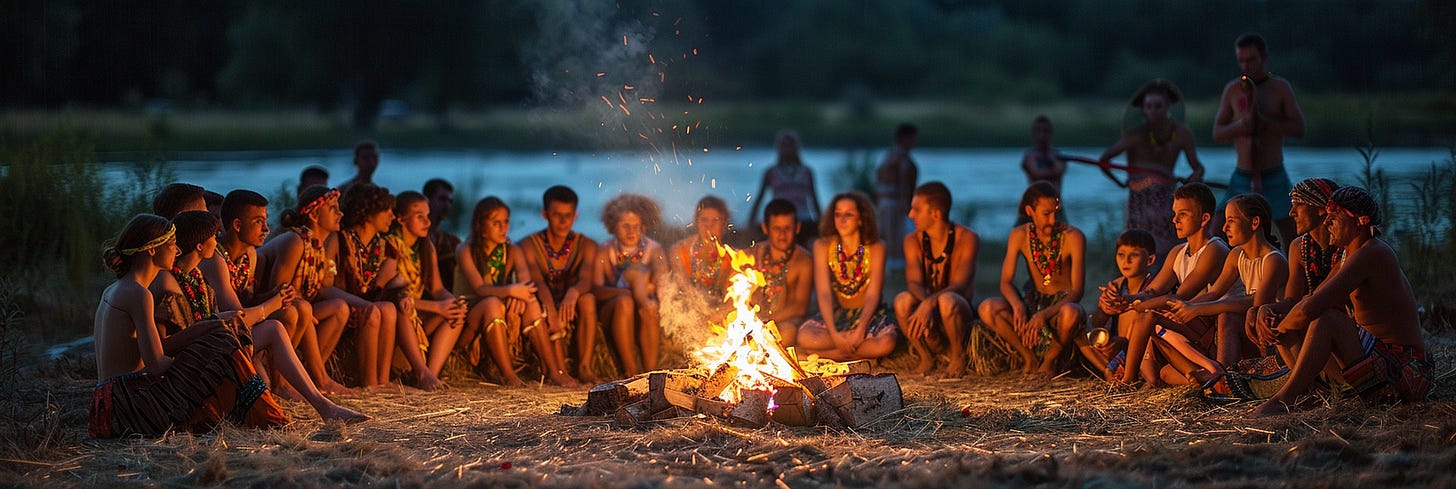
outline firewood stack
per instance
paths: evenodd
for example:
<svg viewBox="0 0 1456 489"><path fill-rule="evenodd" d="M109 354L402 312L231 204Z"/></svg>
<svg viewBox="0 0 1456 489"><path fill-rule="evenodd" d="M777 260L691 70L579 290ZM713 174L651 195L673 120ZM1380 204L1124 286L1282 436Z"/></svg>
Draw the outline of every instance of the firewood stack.
<svg viewBox="0 0 1456 489"><path fill-rule="evenodd" d="M720 388L725 368L707 375L699 369L655 371L627 379L603 383L590 390L585 405L564 410L568 414L591 416L612 416L619 424L630 425L701 414L725 420L735 425L754 428L765 426L771 421L790 426L808 426L859 427L901 410L903 406L902 392L895 374L868 374L869 366L866 362L849 362L850 373L807 377L798 382L786 380L774 382L773 390L739 389L736 403L717 397L706 397L703 393Z"/></svg>

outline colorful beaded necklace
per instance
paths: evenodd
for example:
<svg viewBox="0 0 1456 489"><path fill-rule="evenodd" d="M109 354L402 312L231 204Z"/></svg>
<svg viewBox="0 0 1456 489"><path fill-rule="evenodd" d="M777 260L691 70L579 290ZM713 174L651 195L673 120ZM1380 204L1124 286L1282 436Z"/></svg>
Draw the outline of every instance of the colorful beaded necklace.
<svg viewBox="0 0 1456 489"><path fill-rule="evenodd" d="M348 230L343 232L350 242L350 256L354 261L354 278L358 281L361 293L368 292L383 265L384 257L383 242L380 233L376 233L367 244L363 243L357 234L353 230Z"/></svg>
<svg viewBox="0 0 1456 489"><path fill-rule="evenodd" d="M727 255L719 252L718 248L714 246L711 251L712 255L711 259L705 258L702 252L702 240L695 240L691 249L692 258L691 263L694 283L702 287L708 287L717 283L725 259Z"/></svg>
<svg viewBox="0 0 1456 489"><path fill-rule="evenodd" d="M620 248L620 243L615 243L614 248L615 258L614 265L619 274L631 265L642 263L645 255L645 241L640 239L635 249L630 252L623 252Z"/></svg>
<svg viewBox="0 0 1456 489"><path fill-rule="evenodd" d="M1307 284L1306 294L1311 293L1327 278L1336 262L1343 259L1343 250L1337 246L1331 246L1321 247L1310 234L1305 234L1301 249L1301 258L1304 263L1306 284Z"/></svg>
<svg viewBox="0 0 1456 489"><path fill-rule="evenodd" d="M836 253L830 257L830 268L832 276L832 288L842 299L848 299L856 296L868 281L867 273L869 257L862 242L853 255L846 255L841 242L836 244ZM849 266L849 262L854 262L855 266L851 275Z"/></svg>
<svg viewBox="0 0 1456 489"><path fill-rule="evenodd" d="M174 267L171 272L176 279L183 294L190 306L193 322L200 321L214 315L215 301L212 289L206 285L199 270L194 268L186 272Z"/></svg>
<svg viewBox="0 0 1456 489"><path fill-rule="evenodd" d="M1060 246L1065 227L1058 225L1052 235L1049 243L1043 243L1038 235L1036 224L1028 224L1030 246L1033 259L1033 265L1039 273L1043 275L1042 280L1043 286L1050 286L1052 275L1058 271L1060 263Z"/></svg>
<svg viewBox="0 0 1456 489"><path fill-rule="evenodd" d="M559 283L567 271L570 261L568 261L558 268L554 262L561 259L568 257L572 251L572 247L578 235L574 232L569 232L560 250L555 250L550 247L549 231L545 231L539 238L546 258L546 282L550 285L554 285Z"/></svg>
<svg viewBox="0 0 1456 489"><path fill-rule="evenodd" d="M782 260L776 261L772 260L773 251L771 246L766 246L756 261L755 267L764 275L765 285L761 288L767 312L771 314L786 289L788 265L797 250L792 246Z"/></svg>
<svg viewBox="0 0 1456 489"><path fill-rule="evenodd" d="M218 245L217 252L222 258L229 271L230 284L235 292L240 293L250 290L252 279L253 271L248 253L243 253L237 260L233 260L225 246Z"/></svg>

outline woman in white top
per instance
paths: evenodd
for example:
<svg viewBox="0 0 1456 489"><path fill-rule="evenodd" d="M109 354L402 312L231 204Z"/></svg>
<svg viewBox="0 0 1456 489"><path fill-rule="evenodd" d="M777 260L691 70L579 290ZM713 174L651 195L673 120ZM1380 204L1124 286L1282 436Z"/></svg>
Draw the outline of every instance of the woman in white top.
<svg viewBox="0 0 1456 489"><path fill-rule="evenodd" d="M1246 313L1249 309L1274 302L1281 296L1288 277L1287 259L1279 249L1278 240L1272 233L1273 225L1270 203L1258 194L1243 194L1231 199L1225 207L1225 220L1223 229L1233 247L1220 275L1208 290L1187 301L1169 300L1169 318L1179 322L1186 322L1201 316L1217 316L1216 358L1220 366L1231 365L1247 355L1255 353L1251 340L1244 335ZM1190 347L1184 354L1193 358L1198 351ZM1236 280L1243 284L1243 291L1233 290ZM1176 346L1180 343L1175 340L1169 340Z"/></svg>

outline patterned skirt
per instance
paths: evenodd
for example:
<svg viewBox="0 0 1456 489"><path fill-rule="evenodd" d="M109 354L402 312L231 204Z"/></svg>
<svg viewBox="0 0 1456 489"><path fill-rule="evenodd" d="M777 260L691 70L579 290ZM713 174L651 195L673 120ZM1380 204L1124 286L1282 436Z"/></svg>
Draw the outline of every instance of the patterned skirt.
<svg viewBox="0 0 1456 489"><path fill-rule="evenodd" d="M96 387L90 407L89 432L93 438L109 438L132 434L156 436L173 429L204 433L224 421L242 426L263 427L283 425L289 420L269 391L265 382L257 373L249 355L251 339L234 333L226 328L217 328L176 352L172 366L159 376L136 372L101 381Z"/></svg>

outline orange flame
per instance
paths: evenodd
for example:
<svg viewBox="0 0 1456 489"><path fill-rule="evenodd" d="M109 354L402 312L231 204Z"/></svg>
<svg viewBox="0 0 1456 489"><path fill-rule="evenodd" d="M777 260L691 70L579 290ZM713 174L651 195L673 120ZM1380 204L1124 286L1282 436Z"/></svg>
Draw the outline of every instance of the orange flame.
<svg viewBox="0 0 1456 489"><path fill-rule="evenodd" d="M765 281L763 274L753 267L756 259L750 254L720 244L721 251L729 256L734 273L724 299L733 306L723 325L711 324L712 330L718 335L714 340L693 354L710 373L727 363L736 373L735 381L726 386L722 392L705 392L699 394L705 397L718 397L731 402L738 402L740 389L775 391L774 382L797 381L806 377L793 356L780 345L780 336L773 322L764 323L757 315L759 307L750 303L755 289L764 285Z"/></svg>

